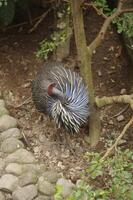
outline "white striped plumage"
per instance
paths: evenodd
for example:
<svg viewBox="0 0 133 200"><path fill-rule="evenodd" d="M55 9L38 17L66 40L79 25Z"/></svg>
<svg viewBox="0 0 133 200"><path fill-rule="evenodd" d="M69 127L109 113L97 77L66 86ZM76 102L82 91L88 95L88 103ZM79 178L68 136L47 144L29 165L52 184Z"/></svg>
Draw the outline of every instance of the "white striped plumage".
<svg viewBox="0 0 133 200"><path fill-rule="evenodd" d="M55 82L57 87L66 97L65 101L62 102L60 99L49 96L48 99L50 107L49 106L50 110L49 111L55 122L59 128L62 127L66 128L68 131L73 132L78 132L80 127L86 122L89 115L89 105L87 89L83 80L79 75L78 73L74 72L69 69L65 69L64 67L55 67L55 69L51 71L51 75L53 78L53 82Z"/></svg>

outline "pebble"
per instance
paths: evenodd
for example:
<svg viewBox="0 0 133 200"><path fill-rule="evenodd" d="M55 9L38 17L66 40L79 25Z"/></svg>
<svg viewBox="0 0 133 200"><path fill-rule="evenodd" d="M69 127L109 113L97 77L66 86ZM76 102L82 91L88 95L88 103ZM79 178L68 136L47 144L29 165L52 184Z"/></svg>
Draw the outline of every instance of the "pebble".
<svg viewBox="0 0 133 200"><path fill-rule="evenodd" d="M8 155L5 159L7 163L15 162L17 163L24 164L31 163L35 163L36 161L32 153L28 151L25 149L18 149L18 150Z"/></svg>
<svg viewBox="0 0 133 200"><path fill-rule="evenodd" d="M99 71L97 72L99 77L103 76L102 75L102 74L101 70L97 70Z"/></svg>
<svg viewBox="0 0 133 200"><path fill-rule="evenodd" d="M22 188L19 188L14 191L12 197L13 195L13 200L33 200L37 195L37 187L34 185L29 185Z"/></svg>
<svg viewBox="0 0 133 200"><path fill-rule="evenodd" d="M117 117L117 121L120 122L124 120L126 118L122 115L120 115Z"/></svg>
<svg viewBox="0 0 133 200"><path fill-rule="evenodd" d="M24 144L19 140L15 138L8 138L2 142L1 147L1 151L5 153L11 153L15 151L20 148L23 148L24 146Z"/></svg>
<svg viewBox="0 0 133 200"><path fill-rule="evenodd" d="M13 128L17 126L17 120L15 118L8 115L4 115L0 117L0 132L4 131L10 128Z"/></svg>
<svg viewBox="0 0 133 200"><path fill-rule="evenodd" d="M114 125L113 120L109 120L108 124L111 125L113 125L113 123Z"/></svg>
<svg viewBox="0 0 133 200"><path fill-rule="evenodd" d="M44 180L49 181L51 183L56 183L57 181L60 177L59 173L58 173L54 171L47 171L45 172L44 172L42 176L44 177Z"/></svg>
<svg viewBox="0 0 133 200"><path fill-rule="evenodd" d="M120 92L121 95L123 95L127 93L126 89L124 88L122 88Z"/></svg>
<svg viewBox="0 0 133 200"><path fill-rule="evenodd" d="M0 179L0 189L3 188L1 189L10 190L8 191L13 192L17 186L18 184L18 178L15 176L11 174L7 174L3 175Z"/></svg>
<svg viewBox="0 0 133 200"><path fill-rule="evenodd" d="M21 175L23 171L22 170L22 165L21 165L17 163L9 163L5 169L6 172L9 173L16 175Z"/></svg>
<svg viewBox="0 0 133 200"><path fill-rule="evenodd" d="M50 195L54 195L55 191L55 188L53 184L52 184L47 181L46 182L43 176L41 176L38 181L38 188L39 192L41 192L43 194L50 196Z"/></svg>
<svg viewBox="0 0 133 200"><path fill-rule="evenodd" d="M5 196L1 191L0 194L0 200L5 200Z"/></svg>
<svg viewBox="0 0 133 200"><path fill-rule="evenodd" d="M23 138L22 137L22 136L19 129L17 128L11 128L7 130L0 133L0 140L2 140L2 141L8 138L13 137L19 139Z"/></svg>
<svg viewBox="0 0 133 200"><path fill-rule="evenodd" d="M57 187L58 185L62 186L62 189L61 194L63 198L67 198L72 192L72 190L73 190L75 186L71 181L72 180L63 179L65 178L62 178L58 179L57 183Z"/></svg>
<svg viewBox="0 0 133 200"><path fill-rule="evenodd" d="M38 179L37 173L34 171L30 171L32 172L23 173L19 178L19 185L21 186L25 186L29 184L36 184L36 183Z"/></svg>

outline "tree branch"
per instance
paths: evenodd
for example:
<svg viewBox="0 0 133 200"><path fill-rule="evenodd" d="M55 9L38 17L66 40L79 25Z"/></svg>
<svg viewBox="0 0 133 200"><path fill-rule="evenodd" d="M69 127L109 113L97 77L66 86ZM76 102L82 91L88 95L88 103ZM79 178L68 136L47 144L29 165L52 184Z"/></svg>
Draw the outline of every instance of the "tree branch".
<svg viewBox="0 0 133 200"><path fill-rule="evenodd" d="M133 108L133 94L129 95L123 95L108 97L100 97L102 98L96 97L95 100L96 104L99 108L104 106L107 105L114 103L128 103L131 107L132 110Z"/></svg>
<svg viewBox="0 0 133 200"><path fill-rule="evenodd" d="M95 10L98 15L100 15L105 19L108 17L93 4L91 3L84 3L83 6L87 6L91 7Z"/></svg>
<svg viewBox="0 0 133 200"><path fill-rule="evenodd" d="M119 0L116 12L115 12L110 16L106 19L105 20L97 36L88 47L89 52L93 52L100 44L103 40L105 36L107 30L113 19L117 17L126 12L132 12L133 10L133 9L126 9L122 10L122 5L123 7L124 0Z"/></svg>
<svg viewBox="0 0 133 200"><path fill-rule="evenodd" d="M109 155L112 151L118 144L120 140L126 132L127 130L131 125L132 123L133 125L133 115L132 117L128 123L126 124L121 133L118 137L115 142L107 151L101 159L100 161L103 162Z"/></svg>

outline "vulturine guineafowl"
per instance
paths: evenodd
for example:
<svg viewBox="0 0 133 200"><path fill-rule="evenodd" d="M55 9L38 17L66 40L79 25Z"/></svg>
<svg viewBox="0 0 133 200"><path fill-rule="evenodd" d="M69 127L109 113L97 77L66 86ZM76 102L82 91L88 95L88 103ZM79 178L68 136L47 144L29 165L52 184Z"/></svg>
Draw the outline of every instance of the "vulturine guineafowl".
<svg viewBox="0 0 133 200"><path fill-rule="evenodd" d="M80 127L87 121L89 114L89 105L88 94L87 89L83 80L81 76L76 72L64 67L65 66L61 63L55 63L57 62L53 63L46 64L43 69L39 72L32 85L32 92L33 100L37 109L41 112L53 118L58 128L64 127L68 132L78 132Z"/></svg>

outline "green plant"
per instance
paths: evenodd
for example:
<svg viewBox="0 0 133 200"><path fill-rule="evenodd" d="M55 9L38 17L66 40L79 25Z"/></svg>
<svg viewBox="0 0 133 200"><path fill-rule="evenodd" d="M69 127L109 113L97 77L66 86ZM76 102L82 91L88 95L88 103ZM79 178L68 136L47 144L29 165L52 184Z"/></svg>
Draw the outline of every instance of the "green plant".
<svg viewBox="0 0 133 200"><path fill-rule="evenodd" d="M40 47L36 54L36 55L38 58L42 58L47 59L49 54L50 53L54 51L57 47L58 46L63 42L66 40L67 36L67 32L64 28L63 30L56 32L52 35L51 34L50 40L46 40L46 39L41 42L40 43Z"/></svg>
<svg viewBox="0 0 133 200"><path fill-rule="evenodd" d="M87 179L85 180L88 182L82 181L77 186L75 190L70 196L67 200L77 200L81 199L96 200L108 200L112 199L117 200L133 200L133 173L132 175L133 167L133 152L129 150L128 149L123 151L119 149L118 149L117 153L112 157L108 157L106 161L101 161L101 155L98 153L90 152L92 153L87 153L85 157L88 161L89 165L87 169L84 174L83 179Z"/></svg>
<svg viewBox="0 0 133 200"><path fill-rule="evenodd" d="M94 5L95 6L102 12L107 14L110 13L111 13L111 9L109 7L107 3L107 0L92 0L92 2Z"/></svg>
<svg viewBox="0 0 133 200"><path fill-rule="evenodd" d="M62 200L62 195L61 197L62 190L62 188L63 190L62 185L56 185L56 192L54 196L55 200Z"/></svg>
<svg viewBox="0 0 133 200"><path fill-rule="evenodd" d="M124 33L127 37L133 37L133 13L126 13L118 17L113 20L113 23L116 24L117 28L117 31L120 35L120 33ZM92 0L92 2L100 11L101 12L107 15L108 16L112 14L115 10L116 9L111 10L108 5L107 0Z"/></svg>
<svg viewBox="0 0 133 200"><path fill-rule="evenodd" d="M128 37L133 37L133 13L126 13L124 14L120 17L117 18L112 22L116 24L118 33L123 33Z"/></svg>

